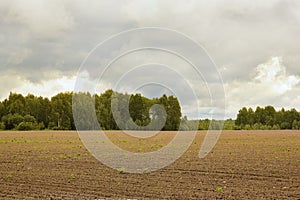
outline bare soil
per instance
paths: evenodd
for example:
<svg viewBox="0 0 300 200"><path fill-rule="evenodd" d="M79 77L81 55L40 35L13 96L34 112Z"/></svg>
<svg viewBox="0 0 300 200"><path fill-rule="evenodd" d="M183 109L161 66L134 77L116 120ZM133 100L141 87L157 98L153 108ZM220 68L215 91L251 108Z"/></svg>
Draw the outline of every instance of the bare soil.
<svg viewBox="0 0 300 200"><path fill-rule="evenodd" d="M0 199L300 199L300 131L224 131L213 151L203 159L198 158L198 153L206 131L200 131L192 145L184 155L170 166L154 172L142 174L121 173L102 164L91 155L82 144L76 132L68 131L44 131L22 132L5 131L0 133ZM153 151L162 147L172 140L176 132L162 132L149 139L135 139L117 131L110 131L106 133L112 142L124 149L134 152L140 152Z"/></svg>

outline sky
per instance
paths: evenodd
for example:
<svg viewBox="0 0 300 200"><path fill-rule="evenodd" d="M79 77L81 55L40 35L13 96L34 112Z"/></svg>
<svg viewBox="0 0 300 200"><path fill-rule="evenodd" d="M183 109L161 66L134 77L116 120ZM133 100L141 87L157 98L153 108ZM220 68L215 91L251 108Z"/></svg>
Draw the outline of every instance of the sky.
<svg viewBox="0 0 300 200"><path fill-rule="evenodd" d="M300 0L284 0L249 1L231 0L193 1L155 0L151 1L133 0L82 1L78 0L1 0L0 5L0 100L7 98L10 91L26 95L30 93L40 96L51 97L59 92L76 90L76 83L82 83L87 88L100 93L110 88L125 92L139 92L150 98L159 96L163 93L178 95L182 108L182 113L190 118L207 117L214 112L220 117L224 111L226 118L235 118L238 110L244 106L251 107L271 105L278 109L283 107L300 109L300 39ZM161 50L143 49L134 51L119 58L106 69L106 64L119 55L136 47L153 45L155 43ZM176 54L172 54L170 50L177 50L195 62L201 74L197 74L191 64ZM159 27L161 31L138 33L130 31L128 36L126 30L138 30L145 27ZM182 36L186 36L199 46L195 46L188 40L184 40ZM125 35L116 35L125 31ZM79 82L84 77L85 83ZM223 106L223 97L225 105L225 112Z"/></svg>

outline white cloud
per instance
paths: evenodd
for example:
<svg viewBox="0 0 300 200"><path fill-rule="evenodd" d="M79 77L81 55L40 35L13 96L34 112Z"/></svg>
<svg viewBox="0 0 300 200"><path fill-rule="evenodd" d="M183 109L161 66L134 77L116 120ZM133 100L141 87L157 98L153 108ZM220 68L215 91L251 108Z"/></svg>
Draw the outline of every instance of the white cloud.
<svg viewBox="0 0 300 200"><path fill-rule="evenodd" d="M38 96L51 97L55 95L60 92L69 91L73 91L76 78L75 76L71 77L62 76L61 78L52 79L47 81L44 81L40 83L33 83L16 74L7 74L0 77L0 84L10 86L8 87L1 87L0 90L0 99L2 100L8 97L9 93L9 92L13 92L22 94L23 95L27 95L28 93L33 94Z"/></svg>
<svg viewBox="0 0 300 200"><path fill-rule="evenodd" d="M290 90L296 85L298 84L300 80L299 77L292 75L288 75L286 71L286 67L282 65L282 59L278 57L273 57L271 60L266 63L258 65L256 69L257 73L256 77L254 79L258 81L267 88L268 87L272 87L270 88L274 93L283 94Z"/></svg>
<svg viewBox="0 0 300 200"><path fill-rule="evenodd" d="M273 57L268 61L264 63L258 65L254 70L254 75L250 81L236 80L229 82L225 84L225 88L227 99L227 105L228 115L234 116L241 107L246 106L250 106L254 107L258 105L264 106L270 104L276 107L288 107L286 106L298 107L298 103L291 104L290 98L283 98L289 96L290 96L290 92L297 89L298 83L300 83L300 77L295 75L290 75L286 72L286 68L282 62L282 58L278 57Z"/></svg>

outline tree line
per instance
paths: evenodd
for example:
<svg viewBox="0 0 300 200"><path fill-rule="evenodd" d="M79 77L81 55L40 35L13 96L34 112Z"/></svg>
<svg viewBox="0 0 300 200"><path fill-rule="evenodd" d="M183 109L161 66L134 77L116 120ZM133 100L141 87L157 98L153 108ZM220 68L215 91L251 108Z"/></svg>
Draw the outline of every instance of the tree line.
<svg viewBox="0 0 300 200"><path fill-rule="evenodd" d="M98 94L65 92L57 94L50 99L29 94L25 96L15 93L10 93L8 98L0 102L0 129L5 130L41 130L45 129L60 130L75 130L78 123L81 128L92 129L85 117L89 117L91 113L86 105L93 102L93 107L96 112L97 123L99 123L101 128L105 130L132 129L141 129L151 122L153 125L148 129L155 129L160 127L164 130L178 130L181 120L181 108L178 99L173 96L163 95L159 98L148 99L140 94L124 94L115 92L110 89L99 95ZM83 108L81 111L83 121L78 121L74 122L72 104L75 103L77 108ZM123 113L127 113L125 109L129 110L129 114L133 123L118 124L116 118L122 118ZM161 115L162 108L164 108L165 115ZM118 104L112 108L112 103ZM161 107L154 106L152 105L160 105ZM165 122L162 126L160 122Z"/></svg>
<svg viewBox="0 0 300 200"><path fill-rule="evenodd" d="M300 129L300 113L295 109L286 110L283 108L277 112L273 106L257 107L255 111L251 108L244 107L238 111L236 120L229 119L225 120L212 120L208 119L194 120L188 120L186 116L182 117L180 104L177 98L172 96L163 95L159 98L148 99L140 94L124 94L116 92L110 89L99 95L98 94L65 92L57 94L51 98L38 97L31 94L25 96L15 93L10 93L8 98L0 102L0 130L40 130L47 129L56 130L95 129L100 128L106 130L118 130L120 129L135 130L206 130L210 129L217 130L239 130L243 129L250 130ZM80 113L80 117L74 122L74 111ZM96 121L91 117L91 113L95 113L96 117ZM72 109L72 105L75 105L76 110Z"/></svg>
<svg viewBox="0 0 300 200"><path fill-rule="evenodd" d="M248 130L252 129L257 130L269 130L274 129L272 130L283 129L300 129L300 113L295 109L286 110L283 108L277 112L273 106L267 106L263 108L257 107L255 111L251 108L252 107L248 108L244 107L238 112L236 122L235 120L236 129L244 129Z"/></svg>
<svg viewBox="0 0 300 200"><path fill-rule="evenodd" d="M190 120L189 121L185 115L182 119L182 123L180 129L183 130L237 130L238 128L239 127L235 125L235 120L231 119L222 120L208 119Z"/></svg>

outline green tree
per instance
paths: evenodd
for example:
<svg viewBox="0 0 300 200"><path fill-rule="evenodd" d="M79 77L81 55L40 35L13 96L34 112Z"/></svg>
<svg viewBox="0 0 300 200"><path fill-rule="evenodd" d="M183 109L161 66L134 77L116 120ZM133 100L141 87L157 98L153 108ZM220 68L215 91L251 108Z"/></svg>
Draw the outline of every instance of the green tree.
<svg viewBox="0 0 300 200"><path fill-rule="evenodd" d="M0 119L5 115L6 115L4 103L0 102Z"/></svg>
<svg viewBox="0 0 300 200"><path fill-rule="evenodd" d="M148 108L146 100L140 95L142 94L134 94L136 95L131 95L129 103L129 109L130 115L133 121L137 123L138 125L143 126L147 125L148 124L150 120L149 115L149 108ZM138 124L137 122L138 120Z"/></svg>
<svg viewBox="0 0 300 200"><path fill-rule="evenodd" d="M25 113L25 101L24 97L20 94L13 93L11 92L8 99L7 104L7 108L9 113L13 114L17 114L24 115Z"/></svg>
<svg viewBox="0 0 300 200"><path fill-rule="evenodd" d="M266 122L266 114L264 108L261 108L258 106L255 111L255 123L265 124Z"/></svg>
<svg viewBox="0 0 300 200"><path fill-rule="evenodd" d="M173 96L169 96L168 98L165 94L158 100L159 104L163 106L165 110L167 115L166 122L165 126L164 126L163 130L178 130L180 125L181 119L181 110L180 105L177 98Z"/></svg>
<svg viewBox="0 0 300 200"><path fill-rule="evenodd" d="M72 112L72 94L71 92L67 92L65 93L60 93L51 98L51 112L50 117L52 124L56 124L55 125L54 129L71 130L76 128L75 127Z"/></svg>
<svg viewBox="0 0 300 200"><path fill-rule="evenodd" d="M273 106L266 106L264 110L266 117L265 125L266 123L266 125L273 126L275 123L275 119L276 111Z"/></svg>
<svg viewBox="0 0 300 200"><path fill-rule="evenodd" d="M203 120L199 120L199 128L197 129L202 130L208 130L210 125L210 120L209 119L205 119Z"/></svg>
<svg viewBox="0 0 300 200"><path fill-rule="evenodd" d="M95 110L95 103L94 98L89 94L91 93L77 93L73 95L73 113L75 117L76 121L75 121L77 131L78 130L96 130L100 127L97 120L95 120L96 117L94 116Z"/></svg>
<svg viewBox="0 0 300 200"><path fill-rule="evenodd" d="M101 94L100 96L96 95L95 96L95 102L96 112L97 118L99 122L102 129L107 130L113 130L118 128L114 119L113 116L111 108L111 102L113 93L114 92L110 89Z"/></svg>
<svg viewBox="0 0 300 200"><path fill-rule="evenodd" d="M181 108L179 102L177 98L173 96L169 96L168 99L168 108L167 115L170 117L166 119L168 120L167 121L166 123L170 128L171 126L170 130L178 130L180 125L181 119Z"/></svg>
<svg viewBox="0 0 300 200"><path fill-rule="evenodd" d="M240 110L239 110L236 121L235 120L236 125L243 127L247 124L248 124L249 118L248 111L246 107L244 107Z"/></svg>

